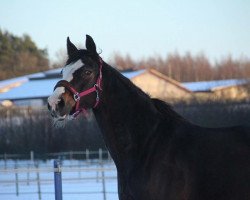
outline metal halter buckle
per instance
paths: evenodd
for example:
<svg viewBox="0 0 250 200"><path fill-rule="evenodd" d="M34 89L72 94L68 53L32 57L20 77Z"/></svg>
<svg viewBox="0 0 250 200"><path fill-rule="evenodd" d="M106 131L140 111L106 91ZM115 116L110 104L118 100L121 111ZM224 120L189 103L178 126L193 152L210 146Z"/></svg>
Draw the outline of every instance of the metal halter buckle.
<svg viewBox="0 0 250 200"><path fill-rule="evenodd" d="M99 93L97 89L96 92L96 101L99 101Z"/></svg>
<svg viewBox="0 0 250 200"><path fill-rule="evenodd" d="M79 93L75 93L73 96L75 101L76 101L76 102L80 100L80 98Z"/></svg>
<svg viewBox="0 0 250 200"><path fill-rule="evenodd" d="M98 86L96 83L94 86L96 90L96 101L99 101L99 97Z"/></svg>

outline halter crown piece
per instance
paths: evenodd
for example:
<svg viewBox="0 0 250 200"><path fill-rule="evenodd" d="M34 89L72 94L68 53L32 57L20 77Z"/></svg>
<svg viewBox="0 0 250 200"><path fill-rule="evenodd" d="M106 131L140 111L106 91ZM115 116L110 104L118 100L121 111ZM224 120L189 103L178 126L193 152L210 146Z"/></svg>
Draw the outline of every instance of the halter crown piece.
<svg viewBox="0 0 250 200"><path fill-rule="evenodd" d="M90 94L94 92L96 93L96 101L93 107L94 108L96 108L98 105L100 101L99 96L99 91L102 91L101 83L102 81L102 68L103 62L100 56L99 59L99 75L97 80L93 87L90 88L81 92L78 92L71 84L71 83L65 80L60 80L56 85L54 88L54 90L58 87L64 87L70 91L71 92L76 103L75 109L73 114L72 115L73 118L76 118L81 112L86 113L86 109L87 110L84 106L82 107L80 107L80 100L81 98Z"/></svg>

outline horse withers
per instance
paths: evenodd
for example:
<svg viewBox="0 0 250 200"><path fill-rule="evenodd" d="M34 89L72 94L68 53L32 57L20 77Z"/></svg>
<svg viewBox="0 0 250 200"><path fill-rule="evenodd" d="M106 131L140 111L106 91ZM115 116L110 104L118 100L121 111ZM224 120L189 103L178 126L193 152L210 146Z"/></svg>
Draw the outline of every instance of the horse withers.
<svg viewBox="0 0 250 200"><path fill-rule="evenodd" d="M205 128L191 123L179 115L167 104L160 100L151 98L129 80L101 59L96 50L96 46L92 38L87 35L86 40L86 49L77 49L71 41L67 39L68 60L63 68L63 79L56 84L53 94L48 99L48 107L54 119L59 121L66 120L69 115L73 118L89 109L93 109L94 114L101 130L104 140L117 168L118 178L118 194L120 200L250 200L250 129L244 126L221 128Z"/></svg>

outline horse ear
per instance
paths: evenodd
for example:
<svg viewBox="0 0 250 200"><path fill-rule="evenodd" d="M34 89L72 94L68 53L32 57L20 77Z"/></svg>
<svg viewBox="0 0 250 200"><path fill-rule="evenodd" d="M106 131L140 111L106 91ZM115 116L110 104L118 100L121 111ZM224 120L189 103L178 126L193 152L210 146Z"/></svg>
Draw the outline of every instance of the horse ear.
<svg viewBox="0 0 250 200"><path fill-rule="evenodd" d="M96 46L94 41L91 36L87 35L86 36L86 42L85 46L86 44L86 49L92 53L95 54L97 54L96 50Z"/></svg>
<svg viewBox="0 0 250 200"><path fill-rule="evenodd" d="M74 44L70 41L69 37L67 37L67 50L68 56L74 55L72 54L77 51L78 51L78 50Z"/></svg>

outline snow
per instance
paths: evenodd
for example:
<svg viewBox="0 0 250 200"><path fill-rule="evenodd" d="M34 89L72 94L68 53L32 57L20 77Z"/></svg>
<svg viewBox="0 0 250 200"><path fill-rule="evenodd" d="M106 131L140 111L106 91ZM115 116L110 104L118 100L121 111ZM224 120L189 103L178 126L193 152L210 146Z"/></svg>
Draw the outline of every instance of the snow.
<svg viewBox="0 0 250 200"><path fill-rule="evenodd" d="M30 79L33 78L31 79L38 78L44 78L45 76L46 75L42 72L40 72L38 73L31 74L26 76Z"/></svg>
<svg viewBox="0 0 250 200"><path fill-rule="evenodd" d="M28 81L29 81L29 79L39 78L43 78L45 77L45 73L41 72L37 72L39 73L34 73L29 75L23 76L18 77L5 80L0 81L0 88L5 87L12 84L19 83L24 83ZM49 69L48 73L50 71Z"/></svg>
<svg viewBox="0 0 250 200"><path fill-rule="evenodd" d="M211 91L216 88L222 87L226 87L236 85L240 85L245 84L250 81L246 79L230 79L226 80L222 80L210 81L190 82L183 82L182 85L188 89L194 92L198 92Z"/></svg>
<svg viewBox="0 0 250 200"><path fill-rule="evenodd" d="M14 78L6 80L0 81L0 88L2 88L10 85L16 83L23 83L28 81L28 78L24 76L22 77Z"/></svg>
<svg viewBox="0 0 250 200"><path fill-rule="evenodd" d="M122 75L129 79L131 79L145 72L147 70L143 69L141 70L134 71L128 72L122 72Z"/></svg>
<svg viewBox="0 0 250 200"><path fill-rule="evenodd" d="M80 200L84 199L93 200L102 200L104 195L103 192L103 185L101 177L102 176L101 172L96 172L101 166L97 164L92 164L77 160L68 160L63 162L62 169L62 182L63 200ZM17 186L16 183L16 174L13 170L16 166L9 161L7 168L10 171L5 171L5 165L3 161L0 161L0 199L17 200L30 200L39 199L39 190L36 171L27 172L29 161L19 161L18 168L20 168L18 174L18 195L16 195ZM40 189L41 193L40 198L46 200L55 199L54 188L54 183L53 160L50 160L45 162L39 161L39 167ZM107 170L104 171L105 175L106 200L118 200L117 189L117 184L116 171L113 163L106 163L102 166ZM30 169L36 169L35 167L30 165Z"/></svg>
<svg viewBox="0 0 250 200"><path fill-rule="evenodd" d="M61 73L62 69L63 68L58 68L56 69L52 69L44 72L45 75L55 75L53 74L58 75Z"/></svg>
<svg viewBox="0 0 250 200"><path fill-rule="evenodd" d="M45 98L49 96L53 91L53 89L55 85L60 79L46 79L42 80L36 80L28 81L24 83L21 85L22 86L16 87L5 93L0 93L0 100L4 100L7 99L11 100L16 99L28 99L28 98L32 99L44 97Z"/></svg>

